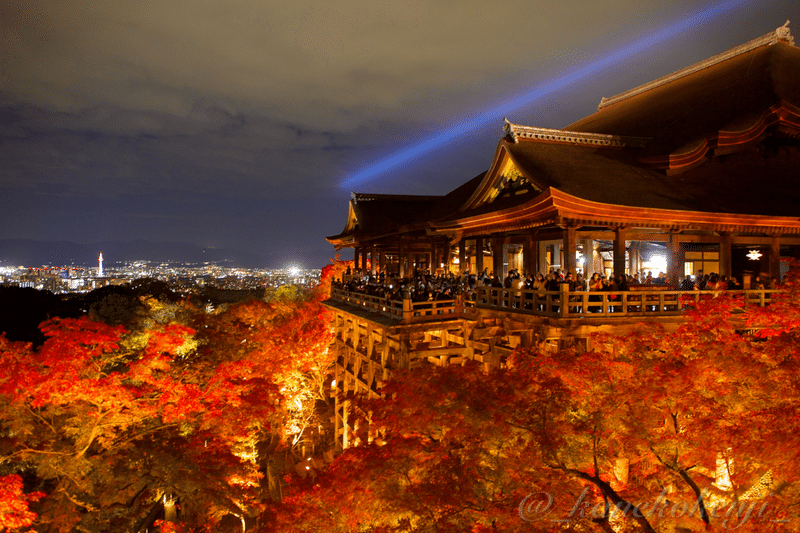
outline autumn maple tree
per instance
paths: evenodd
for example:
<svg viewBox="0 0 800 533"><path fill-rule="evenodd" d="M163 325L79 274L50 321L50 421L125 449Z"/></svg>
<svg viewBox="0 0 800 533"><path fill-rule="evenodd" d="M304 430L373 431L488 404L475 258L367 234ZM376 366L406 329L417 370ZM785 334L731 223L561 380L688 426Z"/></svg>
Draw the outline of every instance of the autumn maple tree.
<svg viewBox="0 0 800 533"><path fill-rule="evenodd" d="M784 531L787 523L797 523L800 438L800 374L798 366L800 325L800 284L792 274L769 307L748 305L740 294L708 293L686 302L686 321L670 330L658 325L640 325L627 335L595 335L590 350L568 349L553 351L544 346L516 351L501 367L485 372L480 364L396 370L382 390L384 399L351 398L354 416L361 412L359 445L345 451L328 470L313 480L295 480L282 517L285 531L654 531L697 530Z"/></svg>
<svg viewBox="0 0 800 533"><path fill-rule="evenodd" d="M111 531L134 530L151 516L165 498L179 502L182 527L212 526L228 514L243 520L258 515L270 493L263 488L263 449L290 451L306 431L318 426L314 409L320 381L328 369L329 326L318 295L311 293L268 301L258 300L227 306L209 314L181 302L165 302L143 296L136 322L127 321L130 329L82 319L53 319L40 326L46 341L40 346L0 339L0 462L8 480L25 479L27 497L17 490L2 494L0 505L17 505L25 520L32 520L37 531ZM18 506L40 499L27 509Z"/></svg>

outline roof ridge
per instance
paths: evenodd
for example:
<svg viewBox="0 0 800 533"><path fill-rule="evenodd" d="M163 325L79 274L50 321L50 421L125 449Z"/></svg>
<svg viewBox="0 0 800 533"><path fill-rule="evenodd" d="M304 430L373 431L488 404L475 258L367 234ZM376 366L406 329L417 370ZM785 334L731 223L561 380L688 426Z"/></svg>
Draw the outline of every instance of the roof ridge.
<svg viewBox="0 0 800 533"><path fill-rule="evenodd" d="M354 202L363 201L367 201L379 199L385 199L400 200L404 199L411 200L425 200L429 199L431 200L444 198L440 195L414 195L392 194L366 193L359 193L351 192L351 198Z"/></svg>
<svg viewBox="0 0 800 533"><path fill-rule="evenodd" d="M649 139L643 138L586 132L582 132L545 128L519 125L512 123L504 117L504 133L511 136L515 143L521 138L589 145L600 146L631 147L644 147Z"/></svg>
<svg viewBox="0 0 800 533"><path fill-rule="evenodd" d="M789 19L784 25L769 33L689 66L662 77L608 98L603 97L598 107L598 111L605 107L689 75L760 47L773 45L779 42L785 42L794 46L794 39L789 30Z"/></svg>

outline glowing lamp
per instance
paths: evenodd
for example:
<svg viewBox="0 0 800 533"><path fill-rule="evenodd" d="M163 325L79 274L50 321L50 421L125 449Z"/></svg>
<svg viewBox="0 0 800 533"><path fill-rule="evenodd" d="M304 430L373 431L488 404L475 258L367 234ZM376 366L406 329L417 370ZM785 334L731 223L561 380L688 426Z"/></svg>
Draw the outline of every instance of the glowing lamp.
<svg viewBox="0 0 800 533"><path fill-rule="evenodd" d="M759 260L762 256L762 254L757 250L750 250L747 256L750 260Z"/></svg>

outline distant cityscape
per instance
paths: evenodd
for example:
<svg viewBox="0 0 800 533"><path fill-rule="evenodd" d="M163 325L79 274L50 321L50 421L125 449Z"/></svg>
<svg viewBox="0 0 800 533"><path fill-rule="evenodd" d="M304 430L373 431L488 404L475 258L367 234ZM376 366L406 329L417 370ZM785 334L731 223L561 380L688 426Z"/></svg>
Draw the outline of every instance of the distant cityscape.
<svg viewBox="0 0 800 533"><path fill-rule="evenodd" d="M315 286L319 281L321 270L304 268L290 265L281 269L256 269L236 268L222 262L186 262L122 261L101 263L98 259L98 266L94 267L48 265L36 266L0 266L0 285L45 290L57 294L88 292L94 289L111 285L125 285L143 277L166 282L175 292L190 292L209 287L228 290L249 291L280 287L286 285L295 285L303 287Z"/></svg>

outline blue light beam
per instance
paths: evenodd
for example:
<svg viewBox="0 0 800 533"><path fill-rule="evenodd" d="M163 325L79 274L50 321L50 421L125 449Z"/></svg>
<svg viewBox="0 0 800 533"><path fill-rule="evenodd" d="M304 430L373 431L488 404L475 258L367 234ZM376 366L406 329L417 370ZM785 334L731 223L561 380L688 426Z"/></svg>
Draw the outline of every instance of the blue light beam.
<svg viewBox="0 0 800 533"><path fill-rule="evenodd" d="M345 179L340 183L340 187L347 188L365 183L376 176L393 168L463 134L465 130L470 131L499 118L518 108L528 105L552 93L632 56L637 54L679 33L718 17L751 0L731 0L694 13L670 25L658 30L599 59L577 68L563 75L536 86L528 92L510 100L488 111L467 119L450 128L423 140L378 162L362 171Z"/></svg>

